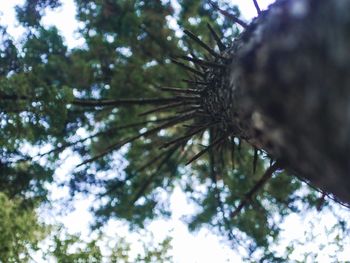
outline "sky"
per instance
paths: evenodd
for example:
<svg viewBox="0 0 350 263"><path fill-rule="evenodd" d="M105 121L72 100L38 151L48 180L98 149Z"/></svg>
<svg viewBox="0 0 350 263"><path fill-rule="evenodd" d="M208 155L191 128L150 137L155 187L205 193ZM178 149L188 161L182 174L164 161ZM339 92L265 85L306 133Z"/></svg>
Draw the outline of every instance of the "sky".
<svg viewBox="0 0 350 263"><path fill-rule="evenodd" d="M69 48L77 47L84 44L83 39L80 39L76 31L79 27L79 22L75 18L75 6L73 0L62 0L62 6L54 11L48 11L43 19L43 23L47 25L54 25L58 27L65 39L65 41ZM23 32L18 25L15 19L14 6L23 4L25 0L0 0L0 12L2 13L0 16L0 22L8 25L9 33L17 40ZM252 0L232 0L231 3L239 6L243 18L248 21L257 15ZM274 0L260 0L259 2L261 9L266 9L268 5L274 2ZM176 0L171 0L174 6L176 7Z"/></svg>
<svg viewBox="0 0 350 263"><path fill-rule="evenodd" d="M240 257L216 236L204 229L195 234L190 234L182 220L183 216L190 213L192 208L189 204L179 188L177 188L171 198L171 203L173 214L171 220L166 221L162 220L158 220L154 222L148 227L154 233L155 239L162 240L169 232L173 237L173 248L172 252L175 262L183 263L190 262L206 263L207 262L241 262ZM63 0L63 5L58 10L47 12L43 20L44 25L56 25L61 32L65 39L66 44L71 48L82 46L84 42L76 32L79 27L79 23L75 20L75 8L73 0ZM42 217L46 221L58 221L64 224L68 228L70 233L82 232L82 237L88 239L89 232L88 227L89 223L93 220L92 216L88 211L89 206L94 202L93 198L82 198L75 201L73 211L65 215L59 216L55 210L46 210ZM309 224L325 216L321 214L314 213L305 218L299 217L294 215L290 216L282 226L285 230L281 239L281 247L287 246L290 239L294 239L301 240L305 238L305 230L311 227L318 228L321 233L335 219L330 216L316 227ZM23 0L0 0L0 24L4 24L8 25L8 32L16 39L20 39L23 32L15 20L15 16L13 7L24 2ZM233 0L231 4L237 4L241 11L243 18L248 21L257 15L252 0ZM79 163L79 159L67 153L68 161L63 164L58 170L55 175L57 180L64 180L65 176ZM111 235L116 234L127 235L132 239L137 240L137 236L129 233L127 228L117 221L113 221L105 228ZM68 195L68 189L59 189L53 185L51 198L54 200L60 200ZM323 235L318 240L318 242L303 249L314 251L318 249L318 243L326 242L327 237ZM262 9L265 9L274 0L260 0L259 2ZM329 252L327 248L320 252L319 262L327 262L322 260ZM339 256L345 260L350 260L350 255L346 252Z"/></svg>

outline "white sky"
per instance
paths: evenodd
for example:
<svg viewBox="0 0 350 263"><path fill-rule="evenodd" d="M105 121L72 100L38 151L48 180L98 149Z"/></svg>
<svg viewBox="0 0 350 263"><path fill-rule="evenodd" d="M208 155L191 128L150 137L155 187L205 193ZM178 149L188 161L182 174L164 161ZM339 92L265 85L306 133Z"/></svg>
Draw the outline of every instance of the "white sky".
<svg viewBox="0 0 350 263"><path fill-rule="evenodd" d="M49 25L54 25L58 27L62 34L65 38L67 45L71 48L83 45L83 39L79 38L78 34L76 32L79 26L78 22L75 18L75 6L73 0L62 0L63 5L59 8L54 11L48 11L45 16L43 20L44 24ZM13 7L16 5L20 5L26 1L22 0L0 0L0 23L8 25L8 29L10 34L16 39L20 37L23 31L18 25L15 19L15 12ZM256 15L256 11L253 4L253 0L231 0L232 4L238 5L241 11L242 17L248 21ZM261 9L266 9L268 5L275 1L273 0L261 0L259 1ZM177 1L171 0L175 3Z"/></svg>
<svg viewBox="0 0 350 263"><path fill-rule="evenodd" d="M240 257L233 252L228 246L220 242L219 238L203 229L196 234L190 234L187 229L186 225L180 220L182 216L190 213L191 207L184 196L179 189L176 189L171 202L173 213L171 221L158 220L151 224L149 228L153 231L156 239L161 239L171 231L173 238L173 253L175 262L183 263L190 262L206 263L207 262L241 262ZM291 239L305 240L305 232L309 227L310 222L317 221L317 218L324 218L317 228L320 235L318 242L304 248L304 250L309 251L318 252L318 245L326 242L327 237L321 234L334 218L327 214L313 213L306 218L302 218L295 215L290 216L283 225L285 231L282 236L281 248L287 245ZM75 8L73 0L63 0L63 6L54 12L48 12L44 19L45 25L56 25L62 33L65 38L67 45L71 48L83 45L83 40L78 38L76 31L79 25L75 18ZM77 201L74 205L76 210L63 217L57 217L57 211L48 212L42 216L47 221L53 220L62 222L68 228L71 233L75 233L79 232L83 233L83 237L88 235L88 225L93 219L88 209L93 200L87 199L82 199ZM23 31L17 25L15 21L15 16L13 7L24 2L23 0L0 0L0 24L7 24L9 32L13 35L15 39L19 39ZM256 14L252 0L233 0L231 4L238 4L244 18L248 20L255 16ZM127 235L131 238L134 237L121 224L115 221L108 226L108 231L111 236L113 233ZM75 158L71 158L57 172L57 178L64 178L67 173L80 161ZM52 187L53 193L52 198L57 200L66 196L68 192ZM312 260L306 262L329 262L326 255L330 252L325 249L319 252L319 257L316 261ZM345 250L343 254L339 254L339 260L350 260L350 253ZM263 10L274 0L260 0L259 3ZM138 238L134 236L135 240Z"/></svg>

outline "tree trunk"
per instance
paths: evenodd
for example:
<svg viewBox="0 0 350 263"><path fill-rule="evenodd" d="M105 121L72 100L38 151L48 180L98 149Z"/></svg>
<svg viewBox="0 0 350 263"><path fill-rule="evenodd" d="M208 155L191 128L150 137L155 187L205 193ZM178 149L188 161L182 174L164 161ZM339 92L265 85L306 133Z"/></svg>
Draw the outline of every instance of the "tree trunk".
<svg viewBox="0 0 350 263"><path fill-rule="evenodd" d="M205 92L203 105L212 116L220 119L224 129L247 141L259 149L263 149L273 157L284 161L291 172L307 180L313 185L333 195L343 202L350 203L350 160L348 156L350 150L350 0L282 0L273 5L252 22L244 32L223 55L230 60L227 68L214 70L206 79L212 84Z"/></svg>

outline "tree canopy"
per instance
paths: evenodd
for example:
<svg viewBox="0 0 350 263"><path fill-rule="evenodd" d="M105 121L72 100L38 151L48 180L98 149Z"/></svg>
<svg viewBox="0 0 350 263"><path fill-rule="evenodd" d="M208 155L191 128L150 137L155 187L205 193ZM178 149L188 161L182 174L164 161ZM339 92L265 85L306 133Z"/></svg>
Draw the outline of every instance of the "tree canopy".
<svg viewBox="0 0 350 263"><path fill-rule="evenodd" d="M176 7L171 1L143 0L76 0L77 18L80 23L79 33L85 42L83 46L69 49L57 28L45 26L41 20L48 8L54 9L60 6L59 0L26 0L24 4L16 8L18 21L25 30L24 36L17 42L8 33L6 27L1 26L0 63L0 200L3 204L0 216L6 219L0 225L10 235L23 223L31 225L31 230L18 238L19 244L3 235L12 254L0 254L1 260L5 261L25 252L24 247L30 244L34 247L40 240L45 227L38 223L33 209L48 201L48 185L54 183L54 172L62 162L62 153L77 154L82 160L65 182L73 196L78 193L93 194L98 202L91 208L95 218L94 229L100 228L111 219L124 219L134 228L142 228L153 219L170 217L169 195L179 186L198 209L187 218L188 227L193 231L205 226L222 236L236 248L243 246L251 256L256 253L269 262L287 260L291 250L277 257L271 247L279 241L280 224L289 214L324 209L332 210L336 205L321 191L306 184L292 173L281 169L270 154L251 145L244 138L228 135L208 120L208 113L201 111L200 88L204 84L201 76L208 66L221 73L224 51L243 30L242 25L235 23L240 16L238 8L220 0L220 6L212 1L192 0L178 0ZM84 262L76 259L83 259L87 262L99 262L101 255L95 240L87 244L86 249L70 254L66 248L79 239L75 236L68 236L66 240L55 239L54 256L62 258L62 262ZM153 262L155 257L166 262L166 253L155 250L138 257L145 262ZM218 95L209 103L225 106ZM338 221L338 229L347 230L345 221ZM111 257L122 257L123 252L117 249ZM9 219L10 213L15 213L15 222ZM184 33L173 26L175 20ZM169 247L169 240L164 240L163 247ZM220 56L209 60L210 56ZM17 200L21 200L19 210Z"/></svg>

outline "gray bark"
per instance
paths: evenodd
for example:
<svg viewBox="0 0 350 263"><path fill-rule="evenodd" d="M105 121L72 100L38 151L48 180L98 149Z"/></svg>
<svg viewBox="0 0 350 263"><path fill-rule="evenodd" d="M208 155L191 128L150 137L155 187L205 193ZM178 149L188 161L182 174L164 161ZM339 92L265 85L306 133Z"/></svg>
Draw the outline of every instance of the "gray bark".
<svg viewBox="0 0 350 263"><path fill-rule="evenodd" d="M214 118L222 120L222 129L228 130L237 136L244 139L256 147L264 150L275 158L285 161L289 170L308 181L313 185L333 195L343 202L350 203L350 72L350 0L283 0L276 3L254 20L240 37L234 41L231 48L223 55L231 60L228 66L225 70L214 70L207 80L212 83L205 93L204 104L207 110Z"/></svg>

